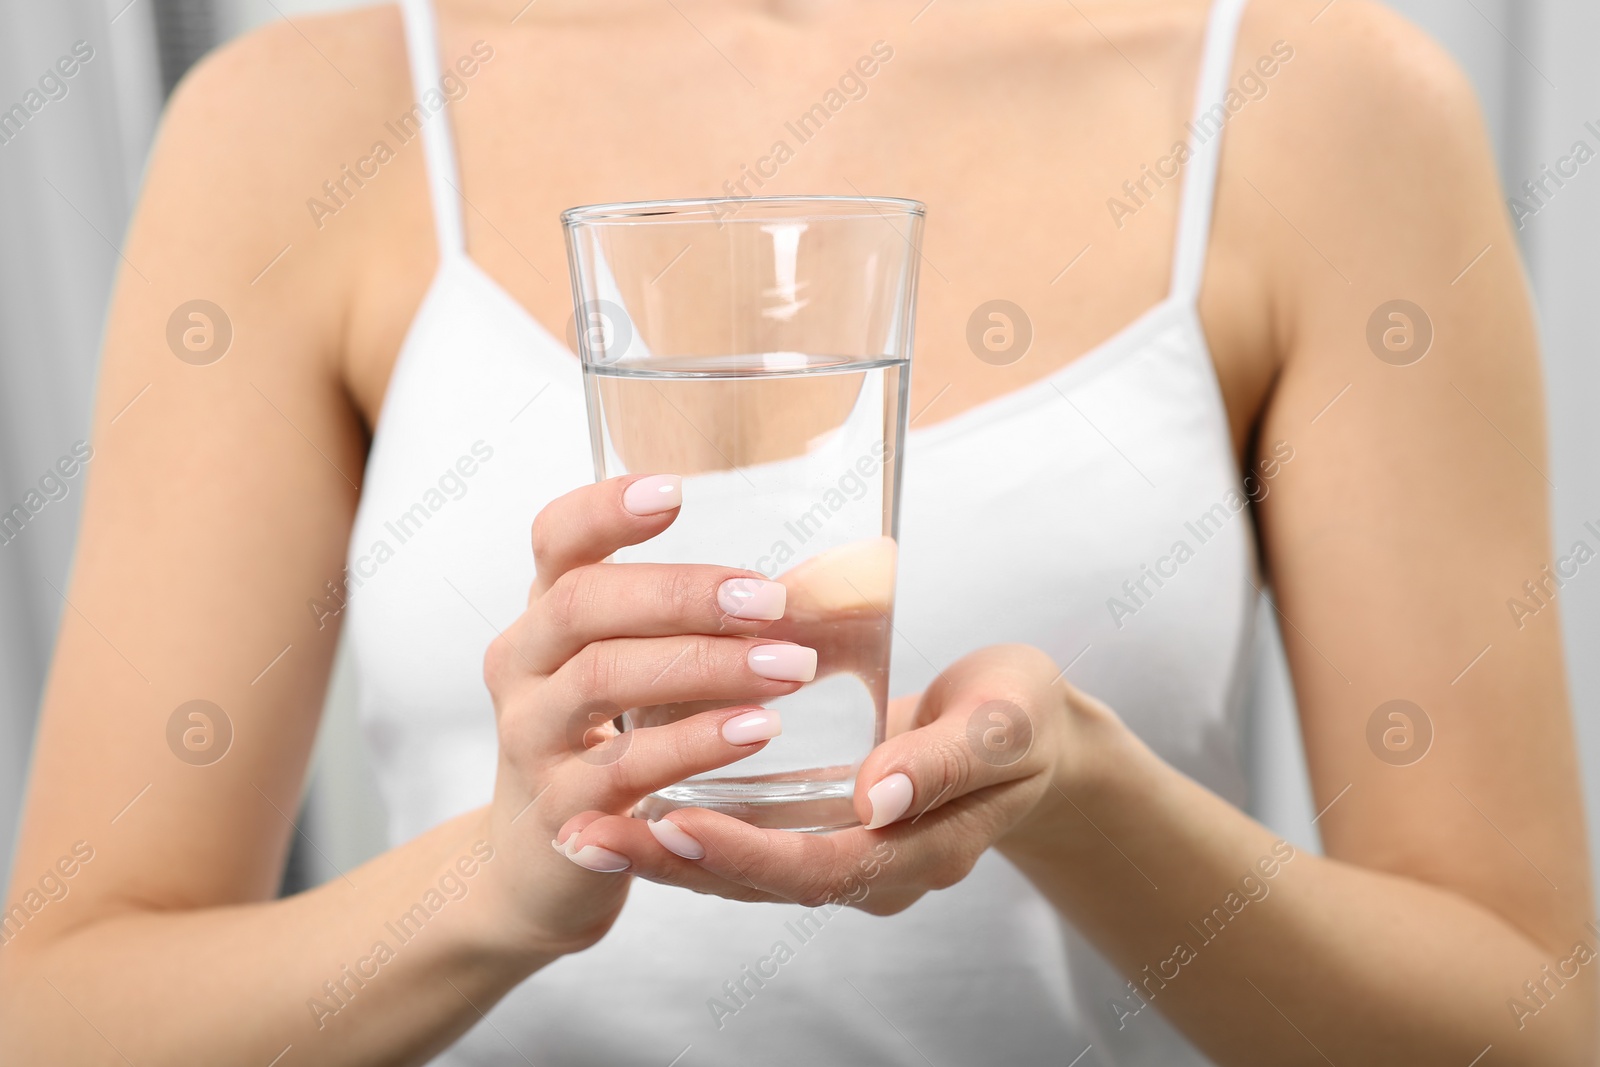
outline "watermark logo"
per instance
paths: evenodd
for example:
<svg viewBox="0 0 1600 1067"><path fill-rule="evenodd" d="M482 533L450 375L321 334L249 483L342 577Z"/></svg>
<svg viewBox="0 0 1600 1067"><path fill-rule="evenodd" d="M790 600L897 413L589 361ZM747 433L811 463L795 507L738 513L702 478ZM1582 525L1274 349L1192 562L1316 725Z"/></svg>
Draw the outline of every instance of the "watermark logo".
<svg viewBox="0 0 1600 1067"><path fill-rule="evenodd" d="M611 301L597 298L584 301L580 337L579 318L576 312L568 319L566 337L569 347L583 356L587 363L605 366L616 363L627 354L634 337L631 318L625 309Z"/></svg>
<svg viewBox="0 0 1600 1067"><path fill-rule="evenodd" d="M974 309L967 323L966 337L969 348L981 361L996 366L1006 366L1016 363L1024 357L1031 346L1033 331L1031 319L1021 307L1011 301L996 299L987 301Z"/></svg>
<svg viewBox="0 0 1600 1067"><path fill-rule="evenodd" d="M1416 363L1426 356L1431 348L1434 336L1433 324L1425 311L1418 305L1408 300L1396 299L1383 304L1374 310L1367 323L1366 335L1368 346L1378 359L1393 366L1408 366Z"/></svg>
<svg viewBox="0 0 1600 1067"><path fill-rule="evenodd" d="M568 749L584 762L594 766L607 766L619 762L631 747L632 733L620 730L617 725L623 714L623 709L607 700L587 701L574 710L569 717L567 732Z"/></svg>
<svg viewBox="0 0 1600 1067"><path fill-rule="evenodd" d="M169 749L182 761L194 766L208 766L221 760L230 749L234 734L231 719L221 707L207 700L197 699L182 704L172 712L167 723L166 736Z"/></svg>
<svg viewBox="0 0 1600 1067"><path fill-rule="evenodd" d="M1374 755L1387 764L1398 767L1409 766L1420 761L1430 750L1434 732L1431 720L1424 710L1413 702L1397 699L1381 704L1369 717L1366 730L1367 743Z"/></svg>
<svg viewBox="0 0 1600 1067"><path fill-rule="evenodd" d="M198 299L189 301L174 309L167 323L166 334L168 346L175 356L186 363L196 366L210 365L222 359L230 349L233 336L231 320L221 307L211 301Z"/></svg>
<svg viewBox="0 0 1600 1067"><path fill-rule="evenodd" d="M997 767L1008 767L1022 760L1031 749L1035 734L1032 720L1023 708L1009 700L997 699L979 705L969 716L965 733L968 746L975 756L984 762Z"/></svg>

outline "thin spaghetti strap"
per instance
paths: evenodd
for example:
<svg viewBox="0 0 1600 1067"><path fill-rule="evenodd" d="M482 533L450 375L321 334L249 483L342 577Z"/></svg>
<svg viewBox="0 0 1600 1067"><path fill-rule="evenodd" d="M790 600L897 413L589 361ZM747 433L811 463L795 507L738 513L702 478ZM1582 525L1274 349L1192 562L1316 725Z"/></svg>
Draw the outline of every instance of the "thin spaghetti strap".
<svg viewBox="0 0 1600 1067"><path fill-rule="evenodd" d="M420 127L440 258L464 253L465 247L457 167L447 103L442 92L437 30L431 0L400 0L414 93L414 103L409 115L400 120L403 127Z"/></svg>
<svg viewBox="0 0 1600 1067"><path fill-rule="evenodd" d="M1214 0L1209 16L1192 120L1187 126L1190 155L1183 186L1171 285L1171 296L1192 301L1198 296L1208 247L1216 182L1225 127L1232 114L1226 103L1239 23L1248 0Z"/></svg>

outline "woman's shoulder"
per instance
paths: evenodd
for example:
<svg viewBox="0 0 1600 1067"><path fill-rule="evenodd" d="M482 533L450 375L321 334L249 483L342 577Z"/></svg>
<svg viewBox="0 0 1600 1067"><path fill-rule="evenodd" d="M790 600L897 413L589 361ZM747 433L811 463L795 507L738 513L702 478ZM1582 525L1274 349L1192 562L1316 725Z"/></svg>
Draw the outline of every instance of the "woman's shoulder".
<svg viewBox="0 0 1600 1067"><path fill-rule="evenodd" d="M1430 270L1462 251L1456 245L1487 233L1489 241L1504 230L1504 213L1492 145L1472 84L1452 57L1422 30L1382 4L1364 0L1253 0L1242 23L1230 92L1237 91L1243 102L1226 120L1230 140L1219 195L1219 220L1231 211L1247 241L1281 241L1289 259L1313 258L1332 280L1353 284L1352 271L1370 273L1373 257L1394 259L1403 247L1413 255L1391 267Z"/></svg>
<svg viewBox="0 0 1600 1067"><path fill-rule="evenodd" d="M377 263L418 263L419 277L432 253L422 152L401 147L385 127L414 103L401 19L394 4L312 16L293 15L249 32L213 52L186 75L173 94L154 145L133 236L164 245L164 257L179 276L229 291L237 303L261 301L302 325L307 349L342 358L353 312ZM383 153L382 177L358 172L385 139L394 149Z"/></svg>
<svg viewBox="0 0 1600 1067"><path fill-rule="evenodd" d="M1422 29L1386 5L1369 0L1252 0L1242 21L1235 64L1235 79L1276 67L1265 82L1264 96L1282 95L1284 105L1261 108L1261 125L1275 135L1296 126L1306 140L1319 140L1330 147L1355 142L1374 148L1384 141L1475 135L1481 125L1481 112L1470 81L1451 55ZM1384 146L1405 151L1404 143Z"/></svg>
<svg viewBox="0 0 1600 1067"><path fill-rule="evenodd" d="M290 174L301 163L324 167L329 160L317 153L335 152L363 140L410 92L403 32L396 7L387 5L314 16L285 17L240 36L207 56L179 82L164 118L159 145L181 140L192 166L235 169L243 179L251 175L263 180Z"/></svg>

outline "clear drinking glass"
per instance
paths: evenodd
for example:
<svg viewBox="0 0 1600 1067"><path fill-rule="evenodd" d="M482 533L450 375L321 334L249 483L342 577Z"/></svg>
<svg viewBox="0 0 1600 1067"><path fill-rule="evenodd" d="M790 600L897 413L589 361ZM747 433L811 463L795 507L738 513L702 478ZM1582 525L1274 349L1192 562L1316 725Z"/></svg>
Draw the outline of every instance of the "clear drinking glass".
<svg viewBox="0 0 1600 1067"><path fill-rule="evenodd" d="M817 678L791 695L767 703L783 715L784 733L758 754L660 791L640 806L652 818L677 807L707 807L771 828L822 830L857 824L851 803L856 767L884 735L898 532L898 503L923 205L898 198L804 196L646 202L582 207L563 212L596 479L631 473L682 474L684 507L663 535L615 554L617 562L712 563L756 570L788 587L786 615L760 636L802 643L818 652ZM703 703L625 709L624 729L660 724L716 705Z"/></svg>

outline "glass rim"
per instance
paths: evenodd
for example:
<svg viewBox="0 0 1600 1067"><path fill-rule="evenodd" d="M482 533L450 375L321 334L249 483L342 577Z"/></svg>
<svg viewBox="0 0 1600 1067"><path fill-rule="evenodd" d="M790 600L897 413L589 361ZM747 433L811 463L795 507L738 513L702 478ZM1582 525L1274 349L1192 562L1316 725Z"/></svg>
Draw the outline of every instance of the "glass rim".
<svg viewBox="0 0 1600 1067"><path fill-rule="evenodd" d="M808 218L836 220L881 217L887 214L921 217L927 212L923 202L907 198L880 196L806 195L767 195L630 201L576 206L563 210L560 216L564 228L583 226L741 221L746 222L779 221L805 214ZM749 213L751 206L768 210ZM816 211L804 212L805 207L816 207Z"/></svg>

